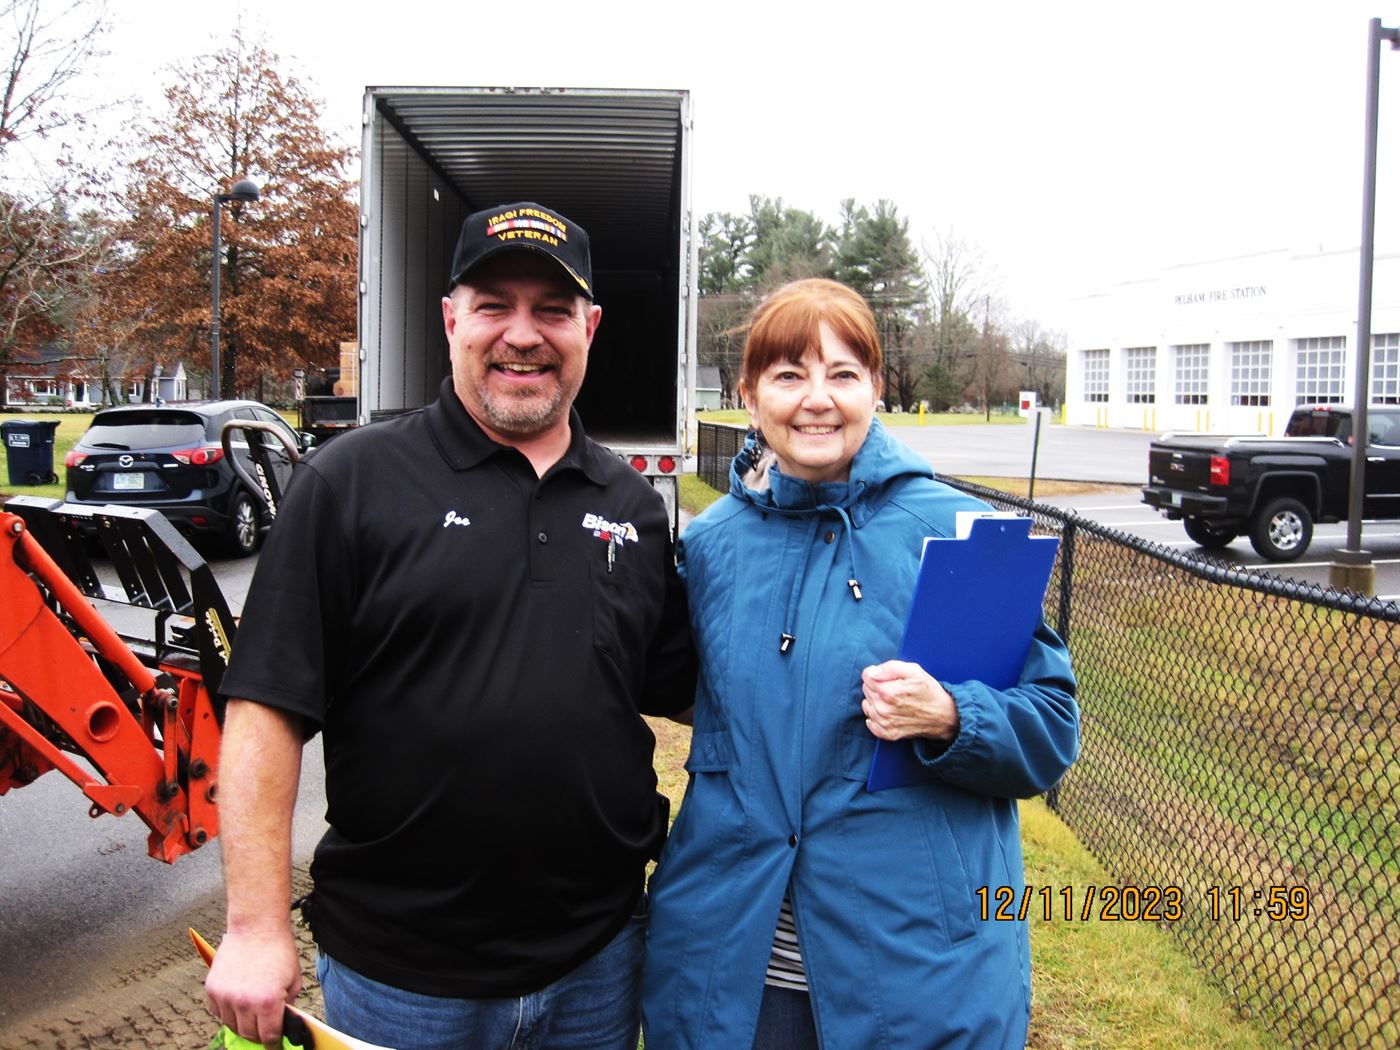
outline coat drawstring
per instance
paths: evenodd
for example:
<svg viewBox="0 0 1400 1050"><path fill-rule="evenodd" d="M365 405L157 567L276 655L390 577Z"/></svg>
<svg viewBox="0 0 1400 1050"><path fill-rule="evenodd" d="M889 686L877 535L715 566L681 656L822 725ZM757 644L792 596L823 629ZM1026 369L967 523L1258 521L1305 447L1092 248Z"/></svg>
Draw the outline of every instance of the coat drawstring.
<svg viewBox="0 0 1400 1050"><path fill-rule="evenodd" d="M790 586L788 603L784 622L789 626L780 634L779 645L780 654L786 655L792 651L796 641L795 631L797 610L803 577L803 572L799 566L799 571L794 574ZM812 516L807 523L807 535L803 544L803 550L810 548L820 524L817 516Z"/></svg>
<svg viewBox="0 0 1400 1050"><path fill-rule="evenodd" d="M846 510L842 507L833 508L846 526L848 540L847 547L850 566L850 575L847 584L851 591L854 600L858 602L862 599L862 593L855 562L854 527Z"/></svg>
<svg viewBox="0 0 1400 1050"><path fill-rule="evenodd" d="M790 626L780 634L779 651L783 656L791 652L796 642L795 621L803 576L800 571L794 575L791 585L785 622ZM846 510L841 507L831 507L844 524L847 534L847 551L850 569L847 585L855 601L860 601L863 597L856 567L855 558L854 527ZM820 525L819 518L813 517L809 522L805 547L810 547Z"/></svg>

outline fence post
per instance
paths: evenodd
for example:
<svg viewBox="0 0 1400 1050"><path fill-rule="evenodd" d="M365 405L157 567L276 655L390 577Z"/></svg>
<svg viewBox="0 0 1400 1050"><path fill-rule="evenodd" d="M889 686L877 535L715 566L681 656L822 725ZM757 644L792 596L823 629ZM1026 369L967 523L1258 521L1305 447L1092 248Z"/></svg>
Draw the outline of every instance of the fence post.
<svg viewBox="0 0 1400 1050"><path fill-rule="evenodd" d="M1061 560L1058 632L1067 647L1070 640L1070 620L1075 542L1077 531L1077 525L1072 521L1066 523L1062 531L1060 552Z"/></svg>
<svg viewBox="0 0 1400 1050"><path fill-rule="evenodd" d="M1065 523L1061 535L1058 633L1067 647L1069 643L1071 599L1075 544L1077 527L1073 520ZM1053 812L1058 812L1060 781L1053 786L1044 795L1047 807Z"/></svg>

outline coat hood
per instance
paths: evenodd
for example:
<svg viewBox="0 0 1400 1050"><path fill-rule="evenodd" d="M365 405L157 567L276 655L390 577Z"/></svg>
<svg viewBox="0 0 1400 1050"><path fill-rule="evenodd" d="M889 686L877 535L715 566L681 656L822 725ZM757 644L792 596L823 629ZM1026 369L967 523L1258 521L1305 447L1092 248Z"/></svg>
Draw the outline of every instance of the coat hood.
<svg viewBox="0 0 1400 1050"><path fill-rule="evenodd" d="M867 436L852 461L847 481L812 483L783 474L778 467L776 454L762 443L757 433L750 435L730 466L730 494L738 499L752 504L762 512L807 521L808 542L814 542L822 515L834 515L848 531L848 542L843 545L848 567L846 586L852 599L858 602L863 598L854 534L868 522L897 489L902 480L916 477L933 478L932 468L900 442L890 437L878 419L873 419ZM806 573L796 573L790 581L784 629L778 640L779 651L788 654L796 640L795 624Z"/></svg>
<svg viewBox="0 0 1400 1050"><path fill-rule="evenodd" d="M893 438L878 419L872 419L869 433L852 461L848 481L812 483L782 473L777 464L775 454L763 444L757 433L750 434L744 446L730 464L730 494L761 509L792 516L840 510L856 529L863 526L889 496L896 480L909 477L933 478L932 467L901 442Z"/></svg>

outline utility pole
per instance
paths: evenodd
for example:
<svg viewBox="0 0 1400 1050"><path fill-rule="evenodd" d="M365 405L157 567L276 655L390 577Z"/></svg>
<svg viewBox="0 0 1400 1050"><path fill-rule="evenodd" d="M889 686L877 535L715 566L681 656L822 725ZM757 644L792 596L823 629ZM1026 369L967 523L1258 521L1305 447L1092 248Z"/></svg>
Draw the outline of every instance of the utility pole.
<svg viewBox="0 0 1400 1050"><path fill-rule="evenodd" d="M1380 19L1376 18L1369 21L1367 71L1359 291L1356 344L1355 398L1353 403L1352 448L1346 549L1338 552L1329 572L1329 581L1332 587L1371 595L1375 594L1375 571L1370 552L1361 548L1361 526L1364 504L1366 457L1369 435L1367 413L1370 394L1370 358L1378 122L1380 46L1382 40L1388 41L1393 49L1400 45L1400 30L1382 27Z"/></svg>

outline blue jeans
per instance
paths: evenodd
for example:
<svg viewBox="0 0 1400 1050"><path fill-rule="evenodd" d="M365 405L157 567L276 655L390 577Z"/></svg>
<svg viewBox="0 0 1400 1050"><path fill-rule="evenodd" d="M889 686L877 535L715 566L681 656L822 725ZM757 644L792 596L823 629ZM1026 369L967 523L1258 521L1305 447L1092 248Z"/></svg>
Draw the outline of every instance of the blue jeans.
<svg viewBox="0 0 1400 1050"><path fill-rule="evenodd" d="M765 985L755 1036L752 1046L753 1050L819 1050L819 1043L808 993Z"/></svg>
<svg viewBox="0 0 1400 1050"><path fill-rule="evenodd" d="M346 1034L398 1050L637 1050L640 1023L640 978L647 919L643 902L620 933L603 949L572 972L540 990L521 997L501 999L460 999L423 995L373 981L326 956L317 955L317 975L323 990L327 1023Z"/></svg>

